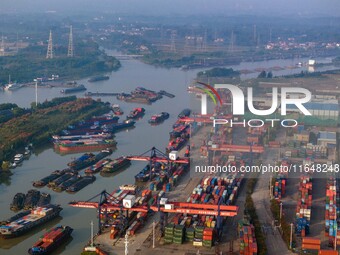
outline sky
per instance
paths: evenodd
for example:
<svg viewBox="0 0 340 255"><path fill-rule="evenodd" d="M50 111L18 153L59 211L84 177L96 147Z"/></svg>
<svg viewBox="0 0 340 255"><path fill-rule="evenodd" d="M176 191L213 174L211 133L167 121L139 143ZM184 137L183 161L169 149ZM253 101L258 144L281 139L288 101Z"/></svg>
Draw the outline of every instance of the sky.
<svg viewBox="0 0 340 255"><path fill-rule="evenodd" d="M56 11L60 13L66 12L80 13L86 11L100 11L120 13L155 15L178 14L216 14L220 15L249 14L262 14L274 15L279 14L312 15L335 16L340 16L340 0L0 0L0 12L35 12Z"/></svg>

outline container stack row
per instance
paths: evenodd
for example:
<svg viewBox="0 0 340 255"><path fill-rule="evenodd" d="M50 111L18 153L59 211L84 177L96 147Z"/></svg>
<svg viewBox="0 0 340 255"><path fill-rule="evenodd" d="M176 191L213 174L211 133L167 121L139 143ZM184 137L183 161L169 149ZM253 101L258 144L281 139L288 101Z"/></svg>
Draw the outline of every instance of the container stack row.
<svg viewBox="0 0 340 255"><path fill-rule="evenodd" d="M311 176L304 175L300 177L299 190L299 195L296 212L296 221L295 230L296 234L300 235L303 237L309 234L309 230L311 214L312 196L312 180Z"/></svg>
<svg viewBox="0 0 340 255"><path fill-rule="evenodd" d="M255 229L253 225L241 221L240 223L239 221L238 227L240 246L239 253L243 255L256 255L258 251L257 246L257 244L255 234Z"/></svg>
<svg viewBox="0 0 340 255"><path fill-rule="evenodd" d="M333 245L335 241L335 237L336 238L338 243L340 240L340 230L338 230L337 218L339 198L339 192L337 192L338 182L335 178L331 177L327 180L326 192L325 217L325 236L329 237L329 245Z"/></svg>

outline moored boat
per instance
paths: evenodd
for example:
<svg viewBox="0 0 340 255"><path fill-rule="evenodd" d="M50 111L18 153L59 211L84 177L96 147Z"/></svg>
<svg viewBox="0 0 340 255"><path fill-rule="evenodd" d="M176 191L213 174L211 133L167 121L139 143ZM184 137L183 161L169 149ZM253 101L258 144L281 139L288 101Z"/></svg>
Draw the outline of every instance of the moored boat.
<svg viewBox="0 0 340 255"><path fill-rule="evenodd" d="M64 94L79 92L87 90L85 86L82 84L80 85L78 85L72 88L61 89L63 90L59 91Z"/></svg>
<svg viewBox="0 0 340 255"><path fill-rule="evenodd" d="M26 195L22 193L17 193L14 197L12 202L10 206L10 209L14 211L17 211L23 209Z"/></svg>
<svg viewBox="0 0 340 255"><path fill-rule="evenodd" d="M79 142L62 142L56 145L57 149L58 149L62 152L74 152L94 150L99 150L109 148L116 146L117 142L112 139L108 139L108 140L97 141Z"/></svg>
<svg viewBox="0 0 340 255"><path fill-rule="evenodd" d="M178 116L180 118L189 117L191 113L191 110L187 108L183 110L182 111Z"/></svg>
<svg viewBox="0 0 340 255"><path fill-rule="evenodd" d="M130 164L130 160L125 157L121 157L111 161L105 165L101 171L101 172L106 173L111 173L115 172L124 167L129 165Z"/></svg>
<svg viewBox="0 0 340 255"><path fill-rule="evenodd" d="M145 109L143 108L134 108L129 114L128 116L127 114L127 119L135 119L139 118L143 116L145 112Z"/></svg>
<svg viewBox="0 0 340 255"><path fill-rule="evenodd" d="M69 187L76 183L77 182L82 179L82 176L78 175L75 175L71 177L71 178L57 186L53 188L54 191L61 192L65 190Z"/></svg>
<svg viewBox="0 0 340 255"><path fill-rule="evenodd" d="M112 104L112 110L115 115L123 115L124 113L118 104L114 104L113 106Z"/></svg>
<svg viewBox="0 0 340 255"><path fill-rule="evenodd" d="M71 227L67 226L58 226L51 229L44 234L28 251L29 254L34 255L44 255L49 254L57 248L58 248L58 246L69 238L73 230Z"/></svg>
<svg viewBox="0 0 340 255"><path fill-rule="evenodd" d="M21 212L20 217L13 216L17 219L0 226L0 235L4 238L11 238L19 236L31 230L35 227L43 224L48 221L52 220L52 219L58 217L62 208L57 205L48 205L43 207L38 207L33 210L22 216L23 215Z"/></svg>
<svg viewBox="0 0 340 255"><path fill-rule="evenodd" d="M73 193L78 191L90 184L94 182L96 179L96 177L94 176L85 176L78 181L66 189L67 192Z"/></svg>
<svg viewBox="0 0 340 255"><path fill-rule="evenodd" d="M34 189L28 191L25 197L24 205L24 209L26 210L33 209L37 204L39 200L40 196L40 192Z"/></svg>
<svg viewBox="0 0 340 255"><path fill-rule="evenodd" d="M33 186L36 187L42 187L46 185L51 181L55 180L56 179L62 175L66 173L65 172L64 170L60 171L62 170L57 170L53 172L49 176L45 177L38 181L33 182Z"/></svg>
<svg viewBox="0 0 340 255"><path fill-rule="evenodd" d="M88 82L95 82L100 81L107 80L111 77L104 75L98 75L100 76L95 76L89 79Z"/></svg>
<svg viewBox="0 0 340 255"><path fill-rule="evenodd" d="M151 124L156 124L160 123L165 120L169 118L169 113L165 112L161 112L160 114L152 115L151 119L150 119L147 121Z"/></svg>
<svg viewBox="0 0 340 255"><path fill-rule="evenodd" d="M44 193L44 192L40 194L40 196L39 200L37 204L38 207L40 207L50 204L51 200L51 198L50 194L46 193Z"/></svg>

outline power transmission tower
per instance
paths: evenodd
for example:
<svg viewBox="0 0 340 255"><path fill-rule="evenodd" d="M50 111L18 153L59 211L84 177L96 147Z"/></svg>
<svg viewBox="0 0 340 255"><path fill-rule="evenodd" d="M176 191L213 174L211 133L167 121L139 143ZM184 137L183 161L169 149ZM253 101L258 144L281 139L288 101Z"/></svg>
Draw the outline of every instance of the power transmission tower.
<svg viewBox="0 0 340 255"><path fill-rule="evenodd" d="M53 57L53 46L52 35L52 31L50 30L49 38L48 43L47 53L46 58L49 59L49 58L52 59Z"/></svg>
<svg viewBox="0 0 340 255"><path fill-rule="evenodd" d="M0 55L3 56L5 55L5 51L4 38L2 34L1 40Z"/></svg>
<svg viewBox="0 0 340 255"><path fill-rule="evenodd" d="M69 57L73 57L74 55L73 39L72 24L70 27L69 37L68 50L67 56Z"/></svg>
<svg viewBox="0 0 340 255"><path fill-rule="evenodd" d="M189 36L185 36L185 40L184 51L184 55L186 56L190 55L189 42Z"/></svg>
<svg viewBox="0 0 340 255"><path fill-rule="evenodd" d="M229 48L230 52L234 52L234 44L235 40L234 36L234 32L232 29L230 41L230 45Z"/></svg>
<svg viewBox="0 0 340 255"><path fill-rule="evenodd" d="M176 31L174 30L172 30L171 35L171 44L170 49L172 52L176 52L176 44L175 46L176 38Z"/></svg>
<svg viewBox="0 0 340 255"><path fill-rule="evenodd" d="M207 29L205 29L205 31L202 44L202 50L205 51L206 51L207 47Z"/></svg>

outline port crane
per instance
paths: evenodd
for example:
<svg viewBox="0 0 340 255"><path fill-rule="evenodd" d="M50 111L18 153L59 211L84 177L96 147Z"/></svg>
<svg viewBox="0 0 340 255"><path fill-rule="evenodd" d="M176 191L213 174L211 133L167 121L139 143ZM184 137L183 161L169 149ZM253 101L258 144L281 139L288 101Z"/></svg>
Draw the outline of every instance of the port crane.
<svg viewBox="0 0 340 255"><path fill-rule="evenodd" d="M126 158L130 160L143 161L147 161L149 162L150 174L150 181L152 178L152 167L153 163L158 162L163 163L167 163L169 168L167 169L171 169L171 164L175 163L180 164L189 164L190 162L189 158L176 158L170 159L169 156L154 147L151 148L151 149L145 152L138 156L127 156Z"/></svg>
<svg viewBox="0 0 340 255"><path fill-rule="evenodd" d="M104 190L97 195L86 201L73 201L68 204L73 207L84 208L96 209L98 211L99 229L99 234L102 228L102 224L101 219L109 213L116 211L120 211L122 215L125 210L127 216L129 211L140 212L148 212L152 211L161 213L160 218L161 229L163 229L167 223L168 213L179 213L197 215L203 215L216 216L217 220L217 224L216 224L218 232L221 234L223 217L232 217L237 215L238 211L238 206L230 205L222 205L224 199L220 198L217 204L197 204L185 202L172 201L168 201L166 206L160 204L160 198L156 199L151 205L134 205L130 208L125 208L121 202L115 203L110 201L111 194L110 194ZM90 201L100 196L99 202Z"/></svg>

